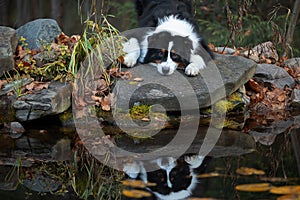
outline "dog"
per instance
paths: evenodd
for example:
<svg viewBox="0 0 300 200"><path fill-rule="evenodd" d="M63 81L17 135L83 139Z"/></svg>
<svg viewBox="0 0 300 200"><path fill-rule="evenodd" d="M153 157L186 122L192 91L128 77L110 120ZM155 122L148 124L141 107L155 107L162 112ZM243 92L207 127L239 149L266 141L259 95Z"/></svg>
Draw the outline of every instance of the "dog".
<svg viewBox="0 0 300 200"><path fill-rule="evenodd" d="M156 67L159 73L163 75L171 75L177 69L184 69L186 76L197 76L201 70L205 68L208 61L213 59L213 55L205 40L200 35L197 21L193 15L193 0L135 0L135 5L139 27L145 29L151 27L153 27L140 36L127 38L129 39L124 45L123 50L126 54L123 60L123 64L128 67L134 67L138 61L143 64L150 64Z"/></svg>
<svg viewBox="0 0 300 200"><path fill-rule="evenodd" d="M184 155L177 159L170 157L159 158L155 160L151 161L147 164L141 161L137 162L129 163L125 165L123 171L126 173L127 179L141 180L147 185L148 185L145 191L152 193L152 197L146 199L174 200L179 199L184 199L192 196L194 191L199 183L200 179L197 176L204 173L211 158L197 155ZM154 164L159 169L151 171L147 171L147 166L153 167ZM136 188L130 188L133 190ZM126 197L122 198L126 200Z"/></svg>

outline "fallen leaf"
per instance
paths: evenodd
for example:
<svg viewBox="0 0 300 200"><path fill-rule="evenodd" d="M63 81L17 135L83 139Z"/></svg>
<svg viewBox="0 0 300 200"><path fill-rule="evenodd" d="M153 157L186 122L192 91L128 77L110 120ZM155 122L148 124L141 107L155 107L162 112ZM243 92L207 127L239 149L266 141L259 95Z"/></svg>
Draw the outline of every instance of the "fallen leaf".
<svg viewBox="0 0 300 200"><path fill-rule="evenodd" d="M264 175L265 173L264 171L255 169L254 168L242 167L236 170L237 175L238 174L247 176L248 175Z"/></svg>
<svg viewBox="0 0 300 200"><path fill-rule="evenodd" d="M218 177L222 175L218 173L204 173L206 174L201 174L196 177L201 178L205 178Z"/></svg>
<svg viewBox="0 0 300 200"><path fill-rule="evenodd" d="M33 82L32 82L29 84L25 86L26 90L31 91L33 90L38 91L43 89L47 89L49 86L50 82L41 82L35 81Z"/></svg>
<svg viewBox="0 0 300 200"><path fill-rule="evenodd" d="M141 190L123 190L122 192L124 196L132 198L137 198L150 197L152 196L150 192L145 191Z"/></svg>
<svg viewBox="0 0 300 200"><path fill-rule="evenodd" d="M300 200L300 194L288 194L290 195L286 195L278 197L277 200Z"/></svg>
<svg viewBox="0 0 300 200"><path fill-rule="evenodd" d="M300 194L300 186L282 186L280 187L273 187L270 191L270 193L277 194L296 194L294 193Z"/></svg>
<svg viewBox="0 0 300 200"><path fill-rule="evenodd" d="M252 192L262 192L269 191L272 187L272 185L268 183L258 183L254 184L246 184L238 185L234 188L239 191Z"/></svg>
<svg viewBox="0 0 300 200"><path fill-rule="evenodd" d="M248 83L249 83L250 88L256 92L259 93L263 90L263 85L262 87L259 83L252 79L250 79Z"/></svg>
<svg viewBox="0 0 300 200"><path fill-rule="evenodd" d="M144 79L139 77L135 78L134 77L133 81L140 82L144 81Z"/></svg>

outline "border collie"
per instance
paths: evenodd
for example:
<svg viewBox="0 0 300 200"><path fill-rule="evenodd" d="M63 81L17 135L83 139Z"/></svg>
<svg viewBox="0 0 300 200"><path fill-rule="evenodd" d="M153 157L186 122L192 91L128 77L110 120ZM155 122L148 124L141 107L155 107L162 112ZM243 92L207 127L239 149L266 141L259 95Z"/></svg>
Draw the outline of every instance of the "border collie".
<svg viewBox="0 0 300 200"><path fill-rule="evenodd" d="M143 162L134 162L130 164L125 165L123 169L129 179L140 180L149 185L145 190L153 194L152 198L148 199L172 200L184 199L192 196L195 189L196 189L199 182L199 178L197 176L204 173L211 158L197 155L185 155L176 160L175 158L171 157L158 158L158 159L151 161L147 164ZM147 171L147 165L157 165L159 169L154 171ZM134 190L136 188L129 188ZM122 198L126 200L126 197Z"/></svg>
<svg viewBox="0 0 300 200"><path fill-rule="evenodd" d="M138 18L139 28L146 28L153 27L152 29L143 33L142 37L129 37L127 42L124 45L123 50L126 54L122 63L128 67L132 67L138 62L144 64L148 63L155 66L160 74L165 75L170 75L178 68L184 69L187 76L195 76L199 74L201 69L205 68L208 61L213 58L213 56L206 42L200 35L196 20L193 16L193 0L135 0L135 5Z"/></svg>

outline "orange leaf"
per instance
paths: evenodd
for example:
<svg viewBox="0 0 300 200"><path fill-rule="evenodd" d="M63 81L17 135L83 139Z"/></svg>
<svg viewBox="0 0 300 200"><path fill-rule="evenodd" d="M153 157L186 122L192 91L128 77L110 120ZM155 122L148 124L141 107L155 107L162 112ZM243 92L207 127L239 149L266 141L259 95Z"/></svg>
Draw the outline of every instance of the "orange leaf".
<svg viewBox="0 0 300 200"><path fill-rule="evenodd" d="M300 194L288 194L290 195L286 195L278 197L277 200L300 200Z"/></svg>
<svg viewBox="0 0 300 200"><path fill-rule="evenodd" d="M272 186L268 183L259 183L255 184L246 184L238 185L234 188L239 191L252 192L263 192L268 191L270 190Z"/></svg>
<svg viewBox="0 0 300 200"><path fill-rule="evenodd" d="M270 191L270 193L277 194L300 194L300 186L282 186L280 187L273 187Z"/></svg>
<svg viewBox="0 0 300 200"><path fill-rule="evenodd" d="M237 175L238 174L243 175L264 175L265 173L264 171L255 169L253 168L242 167L236 170Z"/></svg>
<svg viewBox="0 0 300 200"><path fill-rule="evenodd" d="M123 190L123 192L122 192L124 196L132 198L137 198L150 197L152 196L150 192L145 191L141 190Z"/></svg>
<svg viewBox="0 0 300 200"><path fill-rule="evenodd" d="M200 178L208 178L221 176L221 174L217 173L204 173L206 174L201 174L196 177Z"/></svg>

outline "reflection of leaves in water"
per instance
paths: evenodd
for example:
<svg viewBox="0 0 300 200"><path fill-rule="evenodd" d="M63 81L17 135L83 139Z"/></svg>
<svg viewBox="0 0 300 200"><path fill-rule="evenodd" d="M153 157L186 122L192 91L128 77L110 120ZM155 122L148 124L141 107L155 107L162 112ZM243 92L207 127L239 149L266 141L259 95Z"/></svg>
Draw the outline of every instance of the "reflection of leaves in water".
<svg viewBox="0 0 300 200"><path fill-rule="evenodd" d="M125 180L121 182L123 183L122 184L125 186L136 188L146 188L148 186L152 187L157 185L155 184L157 183L155 183L148 182L146 183L140 180Z"/></svg>
<svg viewBox="0 0 300 200"><path fill-rule="evenodd" d="M216 177L225 176L225 175L213 172L211 173L207 173L198 175L197 178L209 178Z"/></svg>
<svg viewBox="0 0 300 200"><path fill-rule="evenodd" d="M248 175L264 175L265 173L264 171L255 169L254 168L242 167L236 170L237 175L238 174L247 176Z"/></svg>
<svg viewBox="0 0 300 200"><path fill-rule="evenodd" d="M150 197L153 195L149 192L141 190L123 190L123 195L127 197L133 198L137 198Z"/></svg>
<svg viewBox="0 0 300 200"><path fill-rule="evenodd" d="M277 200L299 200L300 198L300 194L287 194L289 195L285 195L277 198Z"/></svg>
<svg viewBox="0 0 300 200"><path fill-rule="evenodd" d="M239 191L252 192L265 192L270 190L272 186L270 185L272 184L266 183L258 183L254 184L246 184L238 185L234 188Z"/></svg>

